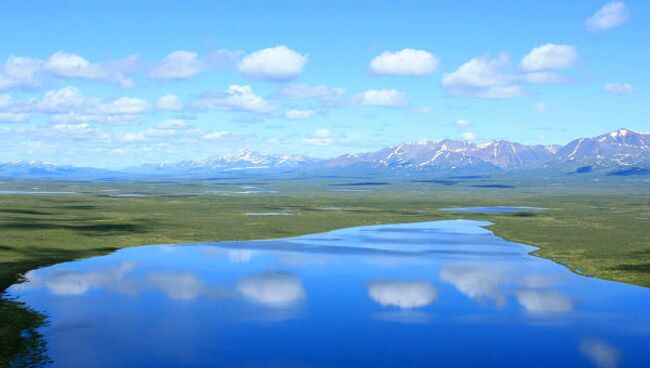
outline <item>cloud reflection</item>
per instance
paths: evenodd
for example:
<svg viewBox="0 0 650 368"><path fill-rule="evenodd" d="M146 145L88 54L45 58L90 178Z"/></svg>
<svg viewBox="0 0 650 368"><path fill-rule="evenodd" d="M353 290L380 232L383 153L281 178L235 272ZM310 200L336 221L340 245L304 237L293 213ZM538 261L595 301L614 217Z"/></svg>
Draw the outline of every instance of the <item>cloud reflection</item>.
<svg viewBox="0 0 650 368"><path fill-rule="evenodd" d="M14 291L45 288L51 293L55 295L82 295L91 289L108 289L106 288L118 289L122 291L131 291L135 287L125 280L125 276L134 268L135 262L123 262L118 265L97 271L78 271L62 270L43 275L40 271L30 271L26 275L27 282L13 286Z"/></svg>
<svg viewBox="0 0 650 368"><path fill-rule="evenodd" d="M567 312L573 310L573 303L568 297L553 291L527 290L520 290L515 294L520 305L530 312L539 313Z"/></svg>
<svg viewBox="0 0 650 368"><path fill-rule="evenodd" d="M280 308L292 306L305 297L305 292L299 280L288 274L272 272L273 273L265 273L247 277L240 280L237 284L237 290L246 298L258 304L274 308Z"/></svg>
<svg viewBox="0 0 650 368"><path fill-rule="evenodd" d="M430 283L423 281L371 281L368 286L368 291L371 298L383 306L391 306L403 309L409 309L422 307L431 304L437 297L437 291Z"/></svg>
<svg viewBox="0 0 650 368"><path fill-rule="evenodd" d="M468 264L464 265L458 265L444 266L440 272L440 279L453 285L463 294L476 301L481 301L487 299L493 300L499 306L505 305L506 297L504 293L501 289L501 284L506 280L506 275L504 271L496 268Z"/></svg>
<svg viewBox="0 0 650 368"><path fill-rule="evenodd" d="M619 366L619 353L617 349L599 339L584 339L581 344L580 349L583 354L593 361L596 366L600 368L615 368Z"/></svg>
<svg viewBox="0 0 650 368"><path fill-rule="evenodd" d="M183 300L192 300L200 296L207 296L218 297L224 294L217 289L207 286L193 273L185 272L175 272L171 273L152 273L147 276L152 288L163 293L172 299Z"/></svg>
<svg viewBox="0 0 650 368"><path fill-rule="evenodd" d="M206 285L192 272L156 272L148 274L145 278L139 278L132 272L135 268L135 262L125 261L119 264L94 271L74 270L61 270L49 273L40 270L28 272L26 276L27 282L12 286L14 291L33 290L44 288L54 295L65 296L78 296L83 295L92 290L103 292L109 291L132 295L136 295L144 291L155 291L160 292L172 299L183 300L192 300L200 296L219 298L223 297L226 293L222 288Z"/></svg>

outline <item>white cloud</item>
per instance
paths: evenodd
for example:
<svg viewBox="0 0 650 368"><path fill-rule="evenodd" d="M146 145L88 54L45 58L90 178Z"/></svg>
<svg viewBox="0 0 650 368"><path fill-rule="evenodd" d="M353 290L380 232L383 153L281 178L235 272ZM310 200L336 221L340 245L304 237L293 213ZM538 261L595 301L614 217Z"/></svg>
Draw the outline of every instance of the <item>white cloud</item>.
<svg viewBox="0 0 650 368"><path fill-rule="evenodd" d="M0 122L7 123L21 123L27 121L31 118L30 109L32 102L23 103L19 102L13 100L12 96L8 94L0 94Z"/></svg>
<svg viewBox="0 0 650 368"><path fill-rule="evenodd" d="M50 115L49 120L50 122L58 124L66 124L89 123L93 122L112 125L119 124L133 124L138 122L136 115L102 115L87 113L69 112L67 113L58 113Z"/></svg>
<svg viewBox="0 0 650 368"><path fill-rule="evenodd" d="M403 92L392 89L386 89L378 90L374 89L372 90L368 90L357 95L356 98L359 103L363 105L390 107L397 107L406 105L407 101Z"/></svg>
<svg viewBox="0 0 650 368"><path fill-rule="evenodd" d="M167 94L160 97L157 101L155 105L157 109L164 110L181 110L183 106L181 99L177 96L172 94Z"/></svg>
<svg viewBox="0 0 650 368"><path fill-rule="evenodd" d="M121 97L111 101L99 104L97 110L93 111L96 113L105 114L139 114L144 112L150 109L150 104L146 101L141 99L128 97Z"/></svg>
<svg viewBox="0 0 650 368"><path fill-rule="evenodd" d="M119 85L126 88L133 88L136 84L124 75L123 70L130 69L135 60L133 57L113 62L102 64L94 64L82 57L76 54L59 51L51 55L49 59L42 64L43 71L58 77L69 78L99 79L108 81Z"/></svg>
<svg viewBox="0 0 650 368"><path fill-rule="evenodd" d="M463 140L470 141L474 141L476 138L476 136L474 132L470 131L466 131L461 134Z"/></svg>
<svg viewBox="0 0 650 368"><path fill-rule="evenodd" d="M312 110L290 110L285 113L285 118L289 119L290 120L303 120L308 119L314 116L315 112Z"/></svg>
<svg viewBox="0 0 650 368"><path fill-rule="evenodd" d="M30 115L26 113L4 112L0 112L0 122L9 123L21 123L26 121L30 119Z"/></svg>
<svg viewBox="0 0 650 368"><path fill-rule="evenodd" d="M509 57L505 54L501 54L499 57L491 58L484 56L474 58L462 65L455 72L444 74L442 80L442 85L445 89L447 94L454 96L467 96L483 98L507 98L517 96L524 94L524 90L513 82L513 77L508 74L506 69L509 65Z"/></svg>
<svg viewBox="0 0 650 368"><path fill-rule="evenodd" d="M381 75L396 75L419 76L423 76L431 74L438 68L439 60L436 56L426 51L408 48L394 52L386 51L373 59L370 64L370 68L373 73Z"/></svg>
<svg viewBox="0 0 650 368"><path fill-rule="evenodd" d="M604 5L599 9L590 17L586 19L585 24L588 30L592 32L597 32L610 29L625 23L629 17L629 11L623 2L619 1L614 1Z"/></svg>
<svg viewBox="0 0 650 368"><path fill-rule="evenodd" d="M336 135L328 129L317 129L313 134L308 137L303 139L302 142L303 144L315 146L328 146L336 143Z"/></svg>
<svg viewBox="0 0 650 368"><path fill-rule="evenodd" d="M83 94L81 90L75 87L68 86L63 88L47 91L36 107L37 111L45 113L55 113L53 117L61 122L83 122L94 121L107 123L116 122L132 121L134 116L150 110L150 103L142 99L127 97L122 97L108 101L103 101L95 97L88 97Z"/></svg>
<svg viewBox="0 0 650 368"><path fill-rule="evenodd" d="M246 298L258 304L269 307L276 308L284 308L289 307L295 304L305 297L305 292L299 280L287 274L275 273L264 274L246 277L237 283L237 290Z"/></svg>
<svg viewBox="0 0 650 368"><path fill-rule="evenodd" d="M45 62L44 67L45 70L55 75L64 77L77 78L88 78L93 79L102 77L103 74L101 69L97 65L93 65L85 59L78 55L67 53L62 51L58 51L50 56L50 58Z"/></svg>
<svg viewBox="0 0 650 368"><path fill-rule="evenodd" d="M371 298L383 306L392 306L404 309L410 309L422 307L431 304L437 297L437 291L430 283L422 281L374 281L369 283L368 291Z"/></svg>
<svg viewBox="0 0 650 368"><path fill-rule="evenodd" d="M289 80L299 75L302 71L307 61L308 57L293 50L284 45L263 49L246 55L239 63L237 67L238 71L242 74L256 78L278 81Z"/></svg>
<svg viewBox="0 0 650 368"><path fill-rule="evenodd" d="M41 68L42 62L35 59L23 57L10 56L4 64L0 66L0 90L4 90L19 87L34 87L40 85L34 74Z"/></svg>
<svg viewBox="0 0 650 368"><path fill-rule="evenodd" d="M622 95L630 95L635 93L636 91L635 87L629 83L608 83L603 87L603 91L608 93Z"/></svg>
<svg viewBox="0 0 650 368"><path fill-rule="evenodd" d="M520 65L523 70L534 72L539 71L557 70L569 68L575 64L578 58L578 53L575 47L570 45L561 45L549 43L534 48L526 55L522 59Z"/></svg>
<svg viewBox="0 0 650 368"><path fill-rule="evenodd" d="M182 50L178 50L170 53L163 60L153 67L149 74L153 78L163 78L180 79L193 77L203 71L204 65L199 58L198 54L194 52Z"/></svg>
<svg viewBox="0 0 650 368"><path fill-rule="evenodd" d="M318 86L310 86L302 84L289 84L280 90L281 95L290 99L326 98L330 98L342 95L345 93L345 89L341 88L334 88L322 85Z"/></svg>
<svg viewBox="0 0 650 368"><path fill-rule="evenodd" d="M198 108L216 108L228 110L243 111L258 113L267 113L277 109L278 107L259 96L254 93L249 85L230 85L226 93L221 93L204 97L197 102Z"/></svg>
<svg viewBox="0 0 650 368"><path fill-rule="evenodd" d="M215 140L223 138L229 135L229 132L225 131L213 131L205 134L204 134L203 138L207 140Z"/></svg>
<svg viewBox="0 0 650 368"><path fill-rule="evenodd" d="M47 91L44 95L40 104L41 109L47 112L85 111L91 106L95 107L99 103L98 99L90 98L84 96L81 90L76 87L69 86L58 89Z"/></svg>
<svg viewBox="0 0 650 368"><path fill-rule="evenodd" d="M461 128L467 127L472 124L471 123L468 119L462 118L457 120L456 119L455 123L457 126Z"/></svg>

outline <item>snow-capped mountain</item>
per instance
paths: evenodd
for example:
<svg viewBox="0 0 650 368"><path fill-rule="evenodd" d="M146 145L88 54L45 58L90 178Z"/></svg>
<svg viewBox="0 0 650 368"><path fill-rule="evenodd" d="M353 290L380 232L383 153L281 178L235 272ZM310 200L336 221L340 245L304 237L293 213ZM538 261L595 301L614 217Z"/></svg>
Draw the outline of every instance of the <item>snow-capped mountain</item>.
<svg viewBox="0 0 650 368"><path fill-rule="evenodd" d="M633 175L645 175L650 167L650 134L634 132L623 128L618 130L592 138L577 139L564 146L554 145L528 145L501 140L477 144L461 140L421 141L390 146L373 152L347 154L331 159L320 160L300 155L270 155L247 151L226 155L214 156L203 160L150 164L127 169L120 172L91 168L79 168L34 161L17 161L0 165L0 176L11 177L77 177L116 178L143 175L190 177L204 177L222 173L233 175L240 173L301 173L313 175L339 175L373 173L393 173L413 175L488 174L516 171L546 170L546 174L554 172L558 174L592 172L615 173L619 171Z"/></svg>
<svg viewBox="0 0 650 368"><path fill-rule="evenodd" d="M213 156L203 160L183 161L176 163L161 163L154 165L143 165L139 167L128 169L132 172L145 173L181 173L194 174L202 172L255 171L284 170L292 169L308 165L315 162L317 160L301 155L267 155L247 150L234 154Z"/></svg>
<svg viewBox="0 0 650 368"><path fill-rule="evenodd" d="M327 162L326 167L345 167L364 164L379 167L408 168L418 170L441 169L456 169L475 168L482 171L489 170L519 168L549 159L557 150L557 146L526 145L505 141L492 141L480 144L446 139L438 142L422 141L391 146L374 152L340 156Z"/></svg>
<svg viewBox="0 0 650 368"><path fill-rule="evenodd" d="M19 160L6 163L0 163L0 176L9 177L77 177L80 175L91 174L95 176L107 174L107 170L92 168L85 168L70 166L64 166L42 161L26 160Z"/></svg>
<svg viewBox="0 0 650 368"><path fill-rule="evenodd" d="M566 162L578 164L588 164L606 167L607 166L624 166L644 164L650 163L650 134L638 133L624 128L592 138L586 138L576 139L560 149L555 156L555 159L561 162Z"/></svg>
<svg viewBox="0 0 650 368"><path fill-rule="evenodd" d="M194 161L188 161L182 162L178 165L189 167L200 168L225 169L237 170L240 169L257 169L280 168L285 168L296 167L314 160L302 155L265 155L255 152L246 150L235 154L218 156L214 156L204 160Z"/></svg>
<svg viewBox="0 0 650 368"><path fill-rule="evenodd" d="M421 171L461 169L471 167L483 171L488 171L496 169L493 165L469 154L474 145L465 141L444 140L439 142L421 141L390 146L374 152L344 155L325 161L323 166L331 169L340 168L356 168L410 170Z"/></svg>

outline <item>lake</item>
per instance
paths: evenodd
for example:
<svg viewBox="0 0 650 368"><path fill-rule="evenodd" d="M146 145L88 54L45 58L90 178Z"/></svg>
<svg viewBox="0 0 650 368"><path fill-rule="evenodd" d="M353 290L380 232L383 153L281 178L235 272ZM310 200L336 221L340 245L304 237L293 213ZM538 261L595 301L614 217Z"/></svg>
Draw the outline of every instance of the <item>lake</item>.
<svg viewBox="0 0 650 368"><path fill-rule="evenodd" d="M262 367L422 367L440 366L551 367L650 367L650 293L648 289L576 275L559 264L527 254L536 248L503 240L485 228L490 223L481 221L454 220L419 223L359 227L293 238L275 240L148 246L120 250L110 255L55 265L27 273L27 281L9 288L10 295L49 315L49 324L41 328L55 366L72 367L213 366Z"/></svg>

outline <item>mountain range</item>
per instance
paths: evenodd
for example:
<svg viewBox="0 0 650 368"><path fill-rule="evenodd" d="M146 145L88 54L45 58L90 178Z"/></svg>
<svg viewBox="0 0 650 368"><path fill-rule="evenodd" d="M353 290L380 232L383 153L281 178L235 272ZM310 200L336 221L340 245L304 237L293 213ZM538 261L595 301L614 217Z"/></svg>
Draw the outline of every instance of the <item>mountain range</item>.
<svg viewBox="0 0 650 368"><path fill-rule="evenodd" d="M243 151L235 154L211 157L204 160L170 163L148 164L121 170L110 170L56 165L51 163L31 161L19 161L0 164L0 176L19 177L93 177L158 176L203 177L216 174L259 173L297 173L317 175L348 174L394 174L414 175L491 174L540 170L564 173L602 172L611 175L647 175L650 168L650 134L636 132L622 128L615 131L591 138L576 139L563 146L557 145L527 145L503 140L486 142L478 144L461 140L421 141L390 146L373 152L346 154L331 159L318 159L300 155L266 155L250 151Z"/></svg>

